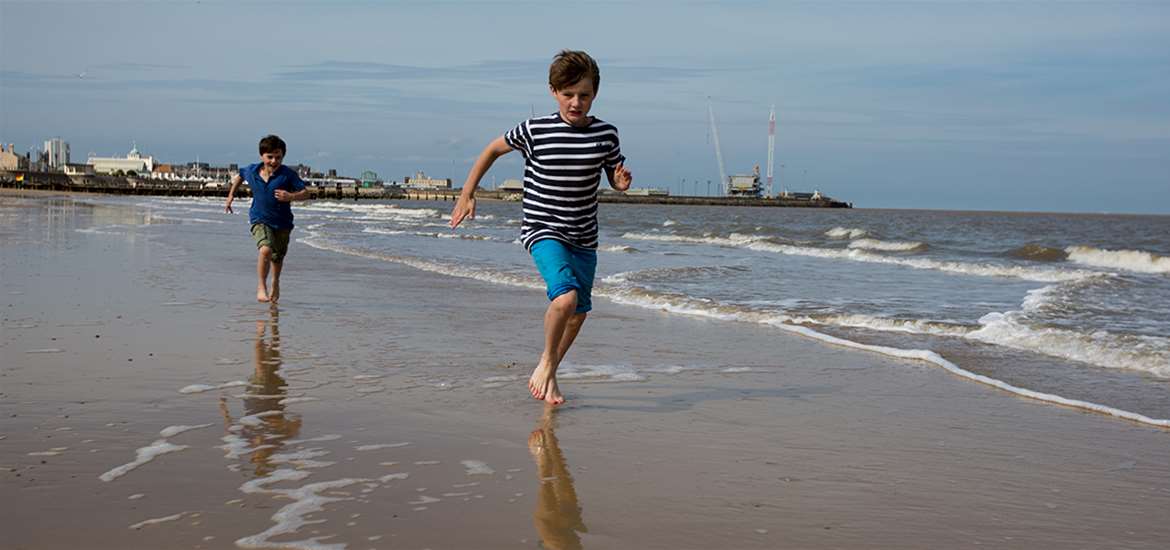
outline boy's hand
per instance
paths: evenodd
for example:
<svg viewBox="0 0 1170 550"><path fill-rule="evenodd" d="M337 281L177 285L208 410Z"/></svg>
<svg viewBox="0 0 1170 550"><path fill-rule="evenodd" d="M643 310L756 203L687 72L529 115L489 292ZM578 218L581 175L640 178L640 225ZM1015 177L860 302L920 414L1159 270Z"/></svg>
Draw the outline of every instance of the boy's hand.
<svg viewBox="0 0 1170 550"><path fill-rule="evenodd" d="M451 214L450 227L454 230L466 218L475 219L475 211L476 201L474 197L465 197L461 195L453 209Z"/></svg>
<svg viewBox="0 0 1170 550"><path fill-rule="evenodd" d="M283 189L277 189L274 193L274 197L281 202L291 202L292 199L291 196L293 194Z"/></svg>
<svg viewBox="0 0 1170 550"><path fill-rule="evenodd" d="M624 164L619 164L614 168L613 175L613 179L611 182L613 188L618 191L627 191L632 183L632 173L624 167Z"/></svg>

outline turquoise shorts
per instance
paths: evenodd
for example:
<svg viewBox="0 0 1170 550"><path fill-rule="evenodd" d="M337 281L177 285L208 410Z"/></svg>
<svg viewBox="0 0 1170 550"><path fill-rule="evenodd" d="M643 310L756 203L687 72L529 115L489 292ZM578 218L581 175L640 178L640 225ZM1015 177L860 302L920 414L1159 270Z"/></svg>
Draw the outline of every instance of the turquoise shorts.
<svg viewBox="0 0 1170 550"><path fill-rule="evenodd" d="M571 290L577 290L576 314L591 311L591 294L596 268L596 251L573 246L554 239L545 239L532 244L530 251L537 268L546 283L546 293L550 301Z"/></svg>

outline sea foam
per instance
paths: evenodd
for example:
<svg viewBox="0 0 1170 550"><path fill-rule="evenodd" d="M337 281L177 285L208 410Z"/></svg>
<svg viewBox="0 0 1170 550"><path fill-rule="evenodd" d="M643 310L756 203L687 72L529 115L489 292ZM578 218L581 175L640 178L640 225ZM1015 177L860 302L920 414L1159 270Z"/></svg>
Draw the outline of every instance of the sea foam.
<svg viewBox="0 0 1170 550"><path fill-rule="evenodd" d="M1142 273L1163 274L1170 273L1170 257L1157 255L1149 252L1136 250L1113 250L1101 249L1085 246L1072 246L1065 249L1068 255L1068 260L1080 264L1110 269L1119 269Z"/></svg>

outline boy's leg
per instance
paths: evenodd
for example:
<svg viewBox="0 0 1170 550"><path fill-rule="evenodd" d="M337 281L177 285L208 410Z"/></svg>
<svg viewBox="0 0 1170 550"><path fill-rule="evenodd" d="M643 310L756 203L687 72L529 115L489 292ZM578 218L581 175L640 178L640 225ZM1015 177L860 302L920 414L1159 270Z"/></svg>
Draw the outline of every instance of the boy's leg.
<svg viewBox="0 0 1170 550"><path fill-rule="evenodd" d="M555 404L563 403L564 399L557 385L555 377L562 354L567 348L563 343L565 334L569 327L577 305L577 291L569 290L553 299L546 311L544 322L545 346L540 361L530 377L528 386L533 397Z"/></svg>
<svg viewBox="0 0 1170 550"><path fill-rule="evenodd" d="M532 248L533 258L547 286L547 294L551 302L545 314L545 347L540 361L529 380L529 388L534 398L554 404L564 403L564 398L557 385L556 373L560 363L573 343L591 307L591 290L596 264L596 256L593 251L578 249L554 240L536 242Z"/></svg>
<svg viewBox="0 0 1170 550"><path fill-rule="evenodd" d="M267 226L261 223L253 223L250 228L251 234L256 244L258 250L258 254L256 270L258 279L257 292L256 297L258 302L270 302L270 297L268 291L267 280L269 269L269 265L272 260L272 236L271 229Z"/></svg>
<svg viewBox="0 0 1170 550"><path fill-rule="evenodd" d="M278 302L280 291L280 284L279 280L284 260L287 253L289 241L291 233L291 229L284 230L272 230L273 247L273 251L271 259L272 263L272 281L270 295L271 302Z"/></svg>
<svg viewBox="0 0 1170 550"><path fill-rule="evenodd" d="M280 286L279 282L280 274L282 269L283 261L281 262L272 262L272 281L270 295L270 299L272 303L276 303L278 301L280 292Z"/></svg>
<svg viewBox="0 0 1170 550"><path fill-rule="evenodd" d="M256 297L258 302L266 302L270 301L267 284L267 280L271 258L271 249L267 246L261 246L258 252L257 267L256 267L258 279L257 293Z"/></svg>

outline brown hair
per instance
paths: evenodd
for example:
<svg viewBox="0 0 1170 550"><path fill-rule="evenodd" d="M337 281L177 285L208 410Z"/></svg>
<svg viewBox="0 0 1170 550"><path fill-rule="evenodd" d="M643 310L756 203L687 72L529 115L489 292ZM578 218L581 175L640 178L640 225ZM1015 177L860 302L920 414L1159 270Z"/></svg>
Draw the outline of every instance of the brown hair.
<svg viewBox="0 0 1170 550"><path fill-rule="evenodd" d="M282 139L275 135L267 135L259 141L259 153L262 155L270 153L273 153L278 150L283 154L287 154L287 149L286 144Z"/></svg>
<svg viewBox="0 0 1170 550"><path fill-rule="evenodd" d="M594 59L583 51L562 50L555 57L549 68L549 85L555 90L561 90L569 87L588 77L591 78L594 94L598 90L600 82L600 74L598 66Z"/></svg>

